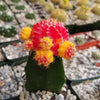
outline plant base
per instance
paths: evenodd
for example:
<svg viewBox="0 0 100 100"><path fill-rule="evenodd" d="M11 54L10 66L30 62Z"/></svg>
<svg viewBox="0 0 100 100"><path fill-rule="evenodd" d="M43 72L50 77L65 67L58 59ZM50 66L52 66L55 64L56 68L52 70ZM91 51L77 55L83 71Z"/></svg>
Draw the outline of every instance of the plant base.
<svg viewBox="0 0 100 100"><path fill-rule="evenodd" d="M34 52L32 52L28 58L28 60L27 64L25 68L26 76L26 82L25 86L27 91L34 92L36 92L38 90L46 90L58 93L60 93L62 87L65 82L65 76L63 67L62 58L56 56L54 62L49 65L49 68L47 68L44 66L43 65L41 66L38 65L36 60L34 60Z"/></svg>

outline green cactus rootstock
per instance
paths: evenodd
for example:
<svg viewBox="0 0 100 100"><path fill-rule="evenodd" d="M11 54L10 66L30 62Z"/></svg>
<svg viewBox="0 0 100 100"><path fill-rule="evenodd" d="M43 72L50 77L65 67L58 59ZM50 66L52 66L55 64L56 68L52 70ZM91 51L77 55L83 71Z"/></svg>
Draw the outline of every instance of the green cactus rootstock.
<svg viewBox="0 0 100 100"><path fill-rule="evenodd" d="M41 66L38 65L36 60L34 58L33 60L35 53L33 52L29 55L28 59L27 64L25 68L26 76L26 82L25 86L27 91L34 92L35 92L39 90L44 90L51 91L56 93L60 93L62 87L65 82L65 76L62 60L62 58L55 56L55 58L54 62L49 65L49 68L47 68L44 66L43 65Z"/></svg>

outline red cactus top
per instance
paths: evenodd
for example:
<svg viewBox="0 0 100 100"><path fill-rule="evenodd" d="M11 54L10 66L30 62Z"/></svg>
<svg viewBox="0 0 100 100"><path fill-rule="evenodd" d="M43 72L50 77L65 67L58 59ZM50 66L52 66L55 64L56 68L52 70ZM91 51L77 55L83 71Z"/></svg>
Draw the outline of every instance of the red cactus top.
<svg viewBox="0 0 100 100"><path fill-rule="evenodd" d="M69 37L68 32L68 30L64 27L62 23L58 22L57 22L54 20L41 20L41 21L35 24L31 30L27 27L23 29L22 30L20 34L22 39L24 40L28 40L25 43L25 45L29 45L25 47L28 49L31 49L35 51L36 51L36 55L35 58L38 62L39 65L44 64L46 66L48 66L52 61L53 63L53 55L54 55L66 58L66 59L70 59L74 54L75 48L72 42L68 42Z"/></svg>

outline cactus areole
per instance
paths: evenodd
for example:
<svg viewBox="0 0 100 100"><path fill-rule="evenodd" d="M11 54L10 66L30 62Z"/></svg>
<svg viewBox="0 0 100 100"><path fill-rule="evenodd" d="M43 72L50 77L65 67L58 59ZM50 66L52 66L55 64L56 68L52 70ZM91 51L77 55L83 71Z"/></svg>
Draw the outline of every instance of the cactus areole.
<svg viewBox="0 0 100 100"><path fill-rule="evenodd" d="M34 25L33 24L33 28L27 27L23 28L20 34L21 39L24 40L24 45L26 49L30 50L30 53L28 59L27 64L25 68L26 76L26 82L25 86L27 91L34 92L38 90L46 90L58 93L60 93L62 87L65 82L65 75L62 61L62 57L63 57L68 60L74 55L75 49L74 45L73 43L68 41L69 38L68 31L63 25L63 24L54 20L42 20Z"/></svg>

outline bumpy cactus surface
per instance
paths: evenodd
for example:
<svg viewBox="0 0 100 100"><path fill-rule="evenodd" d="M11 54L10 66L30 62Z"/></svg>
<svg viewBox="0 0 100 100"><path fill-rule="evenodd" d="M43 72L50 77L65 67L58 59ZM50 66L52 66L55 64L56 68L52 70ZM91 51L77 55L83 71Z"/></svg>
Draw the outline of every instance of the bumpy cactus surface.
<svg viewBox="0 0 100 100"><path fill-rule="evenodd" d="M95 13L95 14L100 16L100 4L96 4L92 9L92 12Z"/></svg>
<svg viewBox="0 0 100 100"><path fill-rule="evenodd" d="M50 2L46 2L44 5L45 9L47 12L51 12L54 8L54 5Z"/></svg>
<svg viewBox="0 0 100 100"><path fill-rule="evenodd" d="M1 13L3 14L0 14L0 19L6 22L9 22L13 21L14 17L13 19L13 16L9 15L5 12Z"/></svg>
<svg viewBox="0 0 100 100"><path fill-rule="evenodd" d="M73 9L73 7L70 1L69 0L65 0L61 2L59 3L61 4L59 4L61 8L66 10Z"/></svg>
<svg viewBox="0 0 100 100"><path fill-rule="evenodd" d="M77 5L79 6L86 5L84 6L89 6L90 5L90 1L88 0L78 0Z"/></svg>
<svg viewBox="0 0 100 100"><path fill-rule="evenodd" d="M54 9L51 13L51 18L57 19L58 21L65 22L67 19L67 14L65 10L61 9Z"/></svg>
<svg viewBox="0 0 100 100"><path fill-rule="evenodd" d="M24 10L25 8L25 6L23 5L16 5L15 9L16 8L18 10Z"/></svg>
<svg viewBox="0 0 100 100"><path fill-rule="evenodd" d="M11 28L0 27L0 35L3 35L5 37L14 37L17 33L17 32L16 28L12 26Z"/></svg>
<svg viewBox="0 0 100 100"><path fill-rule="evenodd" d="M96 38L100 35L100 31L93 31L92 35L93 33L93 37L94 35Z"/></svg>
<svg viewBox="0 0 100 100"><path fill-rule="evenodd" d="M24 42L26 49L30 50L30 55L29 55L27 64L25 69L26 75L26 90L30 91L45 90L53 91L54 92L59 93L65 81L65 76L62 61L61 57L63 57L66 59L70 59L74 54L75 48L72 42L67 41L68 39L68 30L64 27L62 23L57 22L54 20L43 20L38 23L34 25L32 29L28 27L22 29L20 36L26 42Z"/></svg>
<svg viewBox="0 0 100 100"><path fill-rule="evenodd" d="M83 43L84 41L82 37L76 37L75 40L76 44L79 45Z"/></svg>
<svg viewBox="0 0 100 100"><path fill-rule="evenodd" d="M26 13L25 17L28 19L34 19L35 18L35 14L33 13Z"/></svg>
<svg viewBox="0 0 100 100"><path fill-rule="evenodd" d="M0 11L4 11L8 9L7 8L5 4L0 4Z"/></svg>
<svg viewBox="0 0 100 100"><path fill-rule="evenodd" d="M77 8L74 12L74 14L79 18L77 19L85 20L89 19L91 15L91 13L90 8L83 5L82 6Z"/></svg>
<svg viewBox="0 0 100 100"><path fill-rule="evenodd" d="M93 52L92 55L92 57L96 60L100 59L100 53L96 52Z"/></svg>

